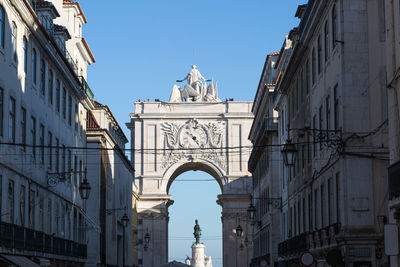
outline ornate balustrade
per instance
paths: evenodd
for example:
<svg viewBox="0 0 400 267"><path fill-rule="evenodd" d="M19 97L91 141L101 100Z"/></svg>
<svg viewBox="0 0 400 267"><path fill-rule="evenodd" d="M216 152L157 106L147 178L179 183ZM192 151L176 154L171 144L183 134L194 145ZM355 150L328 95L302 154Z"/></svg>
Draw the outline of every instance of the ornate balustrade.
<svg viewBox="0 0 400 267"><path fill-rule="evenodd" d="M47 253L58 255L70 256L80 258L87 258L87 246L73 241L49 235L42 232L16 225L3 222L0 222L0 246L10 249L14 249Z"/></svg>
<svg viewBox="0 0 400 267"><path fill-rule="evenodd" d="M299 235L280 243L278 246L278 253L280 257L283 257L301 253L301 252L306 251L310 249L315 249L320 247L333 245L336 244L336 236L340 231L340 225L341 224L338 223L322 228L313 232L307 232Z"/></svg>
<svg viewBox="0 0 400 267"><path fill-rule="evenodd" d="M299 235L280 243L278 246L278 255L281 257L287 256L299 253L305 251L309 249L308 237L308 233L304 233L300 235Z"/></svg>

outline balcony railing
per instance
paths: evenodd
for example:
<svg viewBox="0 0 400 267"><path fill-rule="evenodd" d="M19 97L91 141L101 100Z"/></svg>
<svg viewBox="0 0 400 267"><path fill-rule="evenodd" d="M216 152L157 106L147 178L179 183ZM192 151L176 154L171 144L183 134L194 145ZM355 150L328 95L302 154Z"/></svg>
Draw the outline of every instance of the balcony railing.
<svg viewBox="0 0 400 267"><path fill-rule="evenodd" d="M315 231L313 232L308 232L301 234L283 242L278 245L278 253L280 257L295 255L310 249L316 249L325 246L335 245L336 241L336 236L340 231L340 224L336 223Z"/></svg>
<svg viewBox="0 0 400 267"><path fill-rule="evenodd" d="M54 38L54 25L53 20L46 15L41 15L39 18L40 21L42 25L45 29L48 34L53 38Z"/></svg>
<svg viewBox="0 0 400 267"><path fill-rule="evenodd" d="M40 15L39 19L42 25L48 34L54 41L58 47L68 63L73 70L75 74L79 79L81 83L81 89L84 90L84 91L86 95L90 100L92 103L94 100L94 95L87 83L85 79L79 74L79 69L76 63L71 55L62 42L56 38L56 35L54 34L55 28L53 21L51 18L45 15ZM36 1L32 0L30 2L32 6L35 10L36 12Z"/></svg>
<svg viewBox="0 0 400 267"><path fill-rule="evenodd" d="M308 250L310 247L308 240L308 233L303 233L303 234L296 236L281 243L279 243L278 248L278 255L281 257L287 256L300 253Z"/></svg>
<svg viewBox="0 0 400 267"><path fill-rule="evenodd" d="M81 88L92 103L94 102L94 95L86 81L83 76L79 76L79 79L81 83Z"/></svg>
<svg viewBox="0 0 400 267"><path fill-rule="evenodd" d="M0 222L0 246L10 249L14 249L21 250L39 252L73 257L85 259L87 258L87 246L73 241L60 238L49 235L42 232L16 225L3 222Z"/></svg>

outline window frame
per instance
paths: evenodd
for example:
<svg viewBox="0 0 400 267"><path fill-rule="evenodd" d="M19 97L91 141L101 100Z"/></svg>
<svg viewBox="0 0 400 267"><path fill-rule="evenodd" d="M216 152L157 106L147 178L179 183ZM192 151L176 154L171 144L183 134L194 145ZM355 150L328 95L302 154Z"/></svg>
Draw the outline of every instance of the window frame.
<svg viewBox="0 0 400 267"><path fill-rule="evenodd" d="M15 22L16 21L13 21L11 27L11 53L13 61L15 62L17 61L17 57L18 41L18 28Z"/></svg>
<svg viewBox="0 0 400 267"><path fill-rule="evenodd" d="M9 126L8 137L10 142L15 143L16 139L16 100L12 97L10 97L9 100L9 118L8 122Z"/></svg>
<svg viewBox="0 0 400 267"><path fill-rule="evenodd" d="M31 62L32 68L32 81L34 85L37 85L37 52L35 48L32 48Z"/></svg>
<svg viewBox="0 0 400 267"><path fill-rule="evenodd" d="M23 36L23 55L24 69L25 75L27 74L28 70L28 42L26 36Z"/></svg>
<svg viewBox="0 0 400 267"><path fill-rule="evenodd" d="M3 50L5 47L5 26L6 14L5 10L1 4L0 5L0 46Z"/></svg>

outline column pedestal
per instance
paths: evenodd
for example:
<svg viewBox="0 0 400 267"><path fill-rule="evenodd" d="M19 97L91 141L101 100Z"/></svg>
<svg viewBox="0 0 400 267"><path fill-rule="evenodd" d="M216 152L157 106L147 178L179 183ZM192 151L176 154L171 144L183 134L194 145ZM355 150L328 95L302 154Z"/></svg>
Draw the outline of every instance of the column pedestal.
<svg viewBox="0 0 400 267"><path fill-rule="evenodd" d="M191 248L192 248L192 259L191 266L198 267L205 267L205 252L204 254L205 245L201 243L194 243Z"/></svg>

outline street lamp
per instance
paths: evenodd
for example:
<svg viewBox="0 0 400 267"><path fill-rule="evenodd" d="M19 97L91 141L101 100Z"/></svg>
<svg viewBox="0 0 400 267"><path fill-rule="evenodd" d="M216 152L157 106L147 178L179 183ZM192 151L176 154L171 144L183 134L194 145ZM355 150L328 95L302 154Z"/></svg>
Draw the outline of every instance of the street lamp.
<svg viewBox="0 0 400 267"><path fill-rule="evenodd" d="M150 240L150 236L148 232L145 234L144 240L145 238L145 244L148 244Z"/></svg>
<svg viewBox="0 0 400 267"><path fill-rule="evenodd" d="M146 233L144 237L145 244L144 245L144 251L147 251L149 242L150 240L150 233L149 235L148 230L146 230Z"/></svg>
<svg viewBox="0 0 400 267"><path fill-rule="evenodd" d="M123 228L123 265L124 267L126 266L125 263L125 228L128 226L129 218L125 212L121 219L121 221Z"/></svg>
<svg viewBox="0 0 400 267"><path fill-rule="evenodd" d="M237 237L241 237L243 233L243 230L240 224L240 221L239 224L236 228L236 233Z"/></svg>
<svg viewBox="0 0 400 267"><path fill-rule="evenodd" d="M122 224L125 228L126 227L128 226L129 218L126 213L125 213L121 219Z"/></svg>
<svg viewBox="0 0 400 267"><path fill-rule="evenodd" d="M286 166L293 166L295 163L295 161L297 150L295 146L291 141L291 139L287 139L286 143L281 151L283 156L283 160Z"/></svg>
<svg viewBox="0 0 400 267"><path fill-rule="evenodd" d="M91 189L91 187L88 181L87 182L86 173L86 168L85 170L85 177L83 181L81 183L79 187L79 191L80 195L83 200L87 200L89 197Z"/></svg>
<svg viewBox="0 0 400 267"><path fill-rule="evenodd" d="M248 216L251 221L253 221L255 218L256 209L253 204L251 200L251 202L250 205L247 210Z"/></svg>

